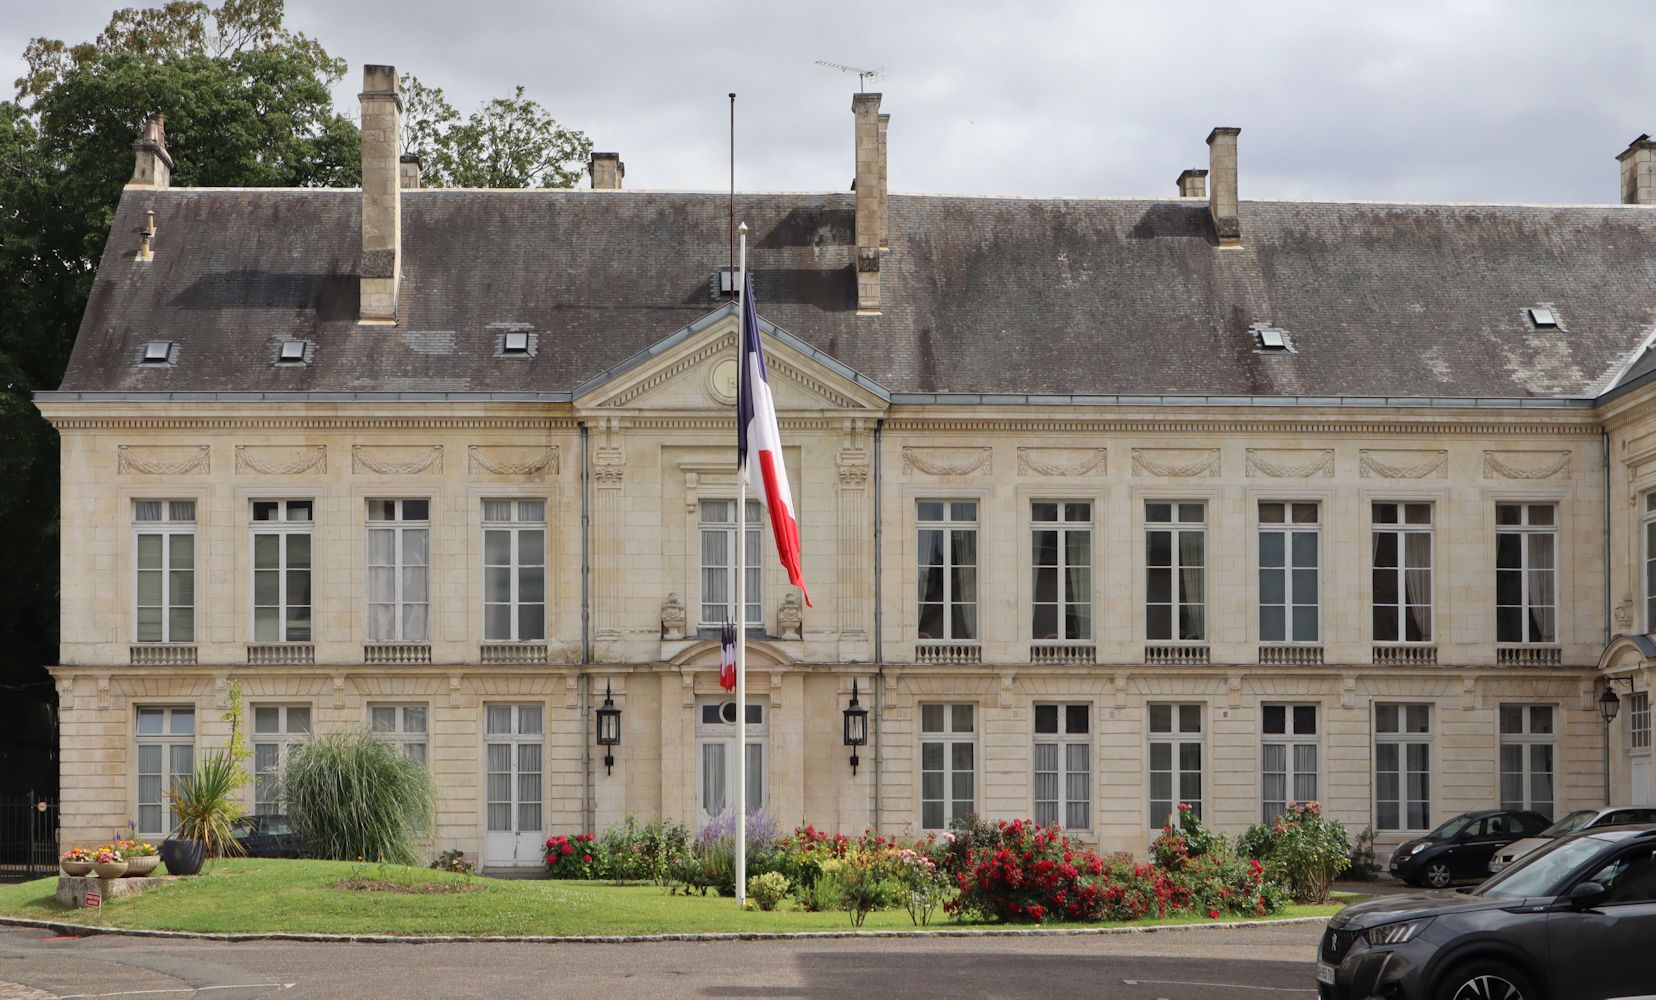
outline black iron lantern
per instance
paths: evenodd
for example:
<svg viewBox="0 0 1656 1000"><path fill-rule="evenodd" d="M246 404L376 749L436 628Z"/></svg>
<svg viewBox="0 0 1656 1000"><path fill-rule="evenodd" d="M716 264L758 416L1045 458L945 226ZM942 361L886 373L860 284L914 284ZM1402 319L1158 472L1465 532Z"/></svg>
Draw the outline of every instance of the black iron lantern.
<svg viewBox="0 0 1656 1000"><path fill-rule="evenodd" d="M860 706L858 695L858 684L854 678L853 690L849 704L843 713L844 719L844 744L852 749L850 763L855 775L860 762L857 750L867 743L868 729L868 711Z"/></svg>
<svg viewBox="0 0 1656 1000"><path fill-rule="evenodd" d="M1600 713L1607 726L1613 722L1619 712L1620 700L1614 691L1612 683L1607 679L1605 687L1597 702Z"/></svg>
<svg viewBox="0 0 1656 1000"><path fill-rule="evenodd" d="M621 741L621 731L620 726L621 710L615 707L611 694L610 682L606 679L606 696L602 706L596 710L597 736L597 744L606 748L604 759L607 774L611 773L614 758L610 748L619 745Z"/></svg>

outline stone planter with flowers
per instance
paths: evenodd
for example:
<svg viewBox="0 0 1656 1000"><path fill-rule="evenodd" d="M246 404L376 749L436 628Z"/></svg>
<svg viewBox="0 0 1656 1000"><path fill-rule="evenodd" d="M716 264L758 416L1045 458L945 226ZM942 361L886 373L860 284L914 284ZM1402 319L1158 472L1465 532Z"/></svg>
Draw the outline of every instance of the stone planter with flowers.
<svg viewBox="0 0 1656 1000"><path fill-rule="evenodd" d="M129 865L120 852L113 845L102 845L93 858L93 870L100 879L118 879L125 875Z"/></svg>
<svg viewBox="0 0 1656 1000"><path fill-rule="evenodd" d="M92 871L94 859L94 853L82 847L73 847L61 854L60 861L61 869L65 875L75 877L82 877L87 875Z"/></svg>
<svg viewBox="0 0 1656 1000"><path fill-rule="evenodd" d="M160 859L157 847L149 843L134 839L119 841L115 846L127 863L126 877L146 877L151 875L159 865Z"/></svg>

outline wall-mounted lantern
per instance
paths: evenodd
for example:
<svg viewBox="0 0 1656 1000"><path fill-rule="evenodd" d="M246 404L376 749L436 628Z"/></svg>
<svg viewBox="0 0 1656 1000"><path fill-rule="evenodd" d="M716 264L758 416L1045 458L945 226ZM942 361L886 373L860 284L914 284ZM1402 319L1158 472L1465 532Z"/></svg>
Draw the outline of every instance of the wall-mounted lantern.
<svg viewBox="0 0 1656 1000"><path fill-rule="evenodd" d="M611 773L614 762L612 748L621 743L621 710L615 707L611 694L610 682L606 679L606 695L602 706L596 710L597 744L605 748L604 762L607 774Z"/></svg>
<svg viewBox="0 0 1656 1000"><path fill-rule="evenodd" d="M852 749L850 763L855 776L860 762L857 749L867 743L868 729L868 711L860 706L857 682L854 678L852 695L848 706L844 711L844 744Z"/></svg>

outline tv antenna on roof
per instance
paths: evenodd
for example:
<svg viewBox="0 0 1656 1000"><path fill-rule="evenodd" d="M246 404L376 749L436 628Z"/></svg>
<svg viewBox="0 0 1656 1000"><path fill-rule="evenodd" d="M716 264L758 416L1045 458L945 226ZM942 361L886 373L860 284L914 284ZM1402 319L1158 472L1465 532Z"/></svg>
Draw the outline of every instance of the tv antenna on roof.
<svg viewBox="0 0 1656 1000"><path fill-rule="evenodd" d="M867 83L882 80L884 75L884 66L868 69L822 60L815 60L816 65L856 75L859 77L859 92L865 92Z"/></svg>

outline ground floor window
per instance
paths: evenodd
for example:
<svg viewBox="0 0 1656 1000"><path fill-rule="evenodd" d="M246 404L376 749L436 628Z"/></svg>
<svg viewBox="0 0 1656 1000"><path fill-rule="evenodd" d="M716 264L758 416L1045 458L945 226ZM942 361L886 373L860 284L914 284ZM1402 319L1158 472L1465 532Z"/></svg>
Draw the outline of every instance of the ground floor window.
<svg viewBox="0 0 1656 1000"><path fill-rule="evenodd" d="M484 858L485 864L524 865L539 862L545 829L544 806L544 705L537 703L491 704L485 705L485 763L486 825Z"/></svg>
<svg viewBox="0 0 1656 1000"><path fill-rule="evenodd" d="M307 705L253 705L253 748L255 778L254 813L258 815L280 814L283 810L280 794L280 770L292 749L308 738L311 732L311 707Z"/></svg>
<svg viewBox="0 0 1656 1000"><path fill-rule="evenodd" d="M176 821L168 792L174 789L178 780L194 773L195 709L191 707L138 706L136 710L136 769L137 833L144 838L158 841L171 833Z"/></svg>
<svg viewBox="0 0 1656 1000"><path fill-rule="evenodd" d="M1151 829L1162 828L1175 820L1178 804L1188 804L1197 818L1202 816L1203 795L1203 706L1198 703L1154 704L1149 706L1150 731L1149 742L1149 816Z"/></svg>
<svg viewBox="0 0 1656 1000"><path fill-rule="evenodd" d="M1544 705L1502 705L1499 709L1500 749L1500 786L1501 808L1511 810L1532 810L1549 817L1553 815L1555 802L1555 738L1553 706Z"/></svg>
<svg viewBox="0 0 1656 1000"><path fill-rule="evenodd" d="M1262 819L1269 821L1285 812L1289 802L1302 803L1318 800L1319 737L1317 705L1266 704L1262 708Z"/></svg>
<svg viewBox="0 0 1656 1000"><path fill-rule="evenodd" d="M977 735L975 705L968 703L952 704L927 704L920 706L921 722L921 800L922 826L926 829L941 829L976 812L975 773Z"/></svg>
<svg viewBox="0 0 1656 1000"><path fill-rule="evenodd" d="M405 704L381 704L369 705L371 729L377 736L399 747L405 755L423 766L427 766L428 754L428 707L425 703Z"/></svg>
<svg viewBox="0 0 1656 1000"><path fill-rule="evenodd" d="M1377 703L1375 707L1375 829L1380 830L1430 830L1431 795L1432 713L1430 704Z"/></svg>
<svg viewBox="0 0 1656 1000"><path fill-rule="evenodd" d="M715 699L701 702L697 707L698 802L700 822L704 826L723 814L737 810L737 752L736 701ZM748 812L768 806L768 743L767 706L750 700L746 707L746 804Z"/></svg>
<svg viewBox="0 0 1656 1000"><path fill-rule="evenodd" d="M1034 707L1034 820L1043 826L1058 825L1071 829L1090 828L1091 751L1090 706L1083 704L1039 704Z"/></svg>

